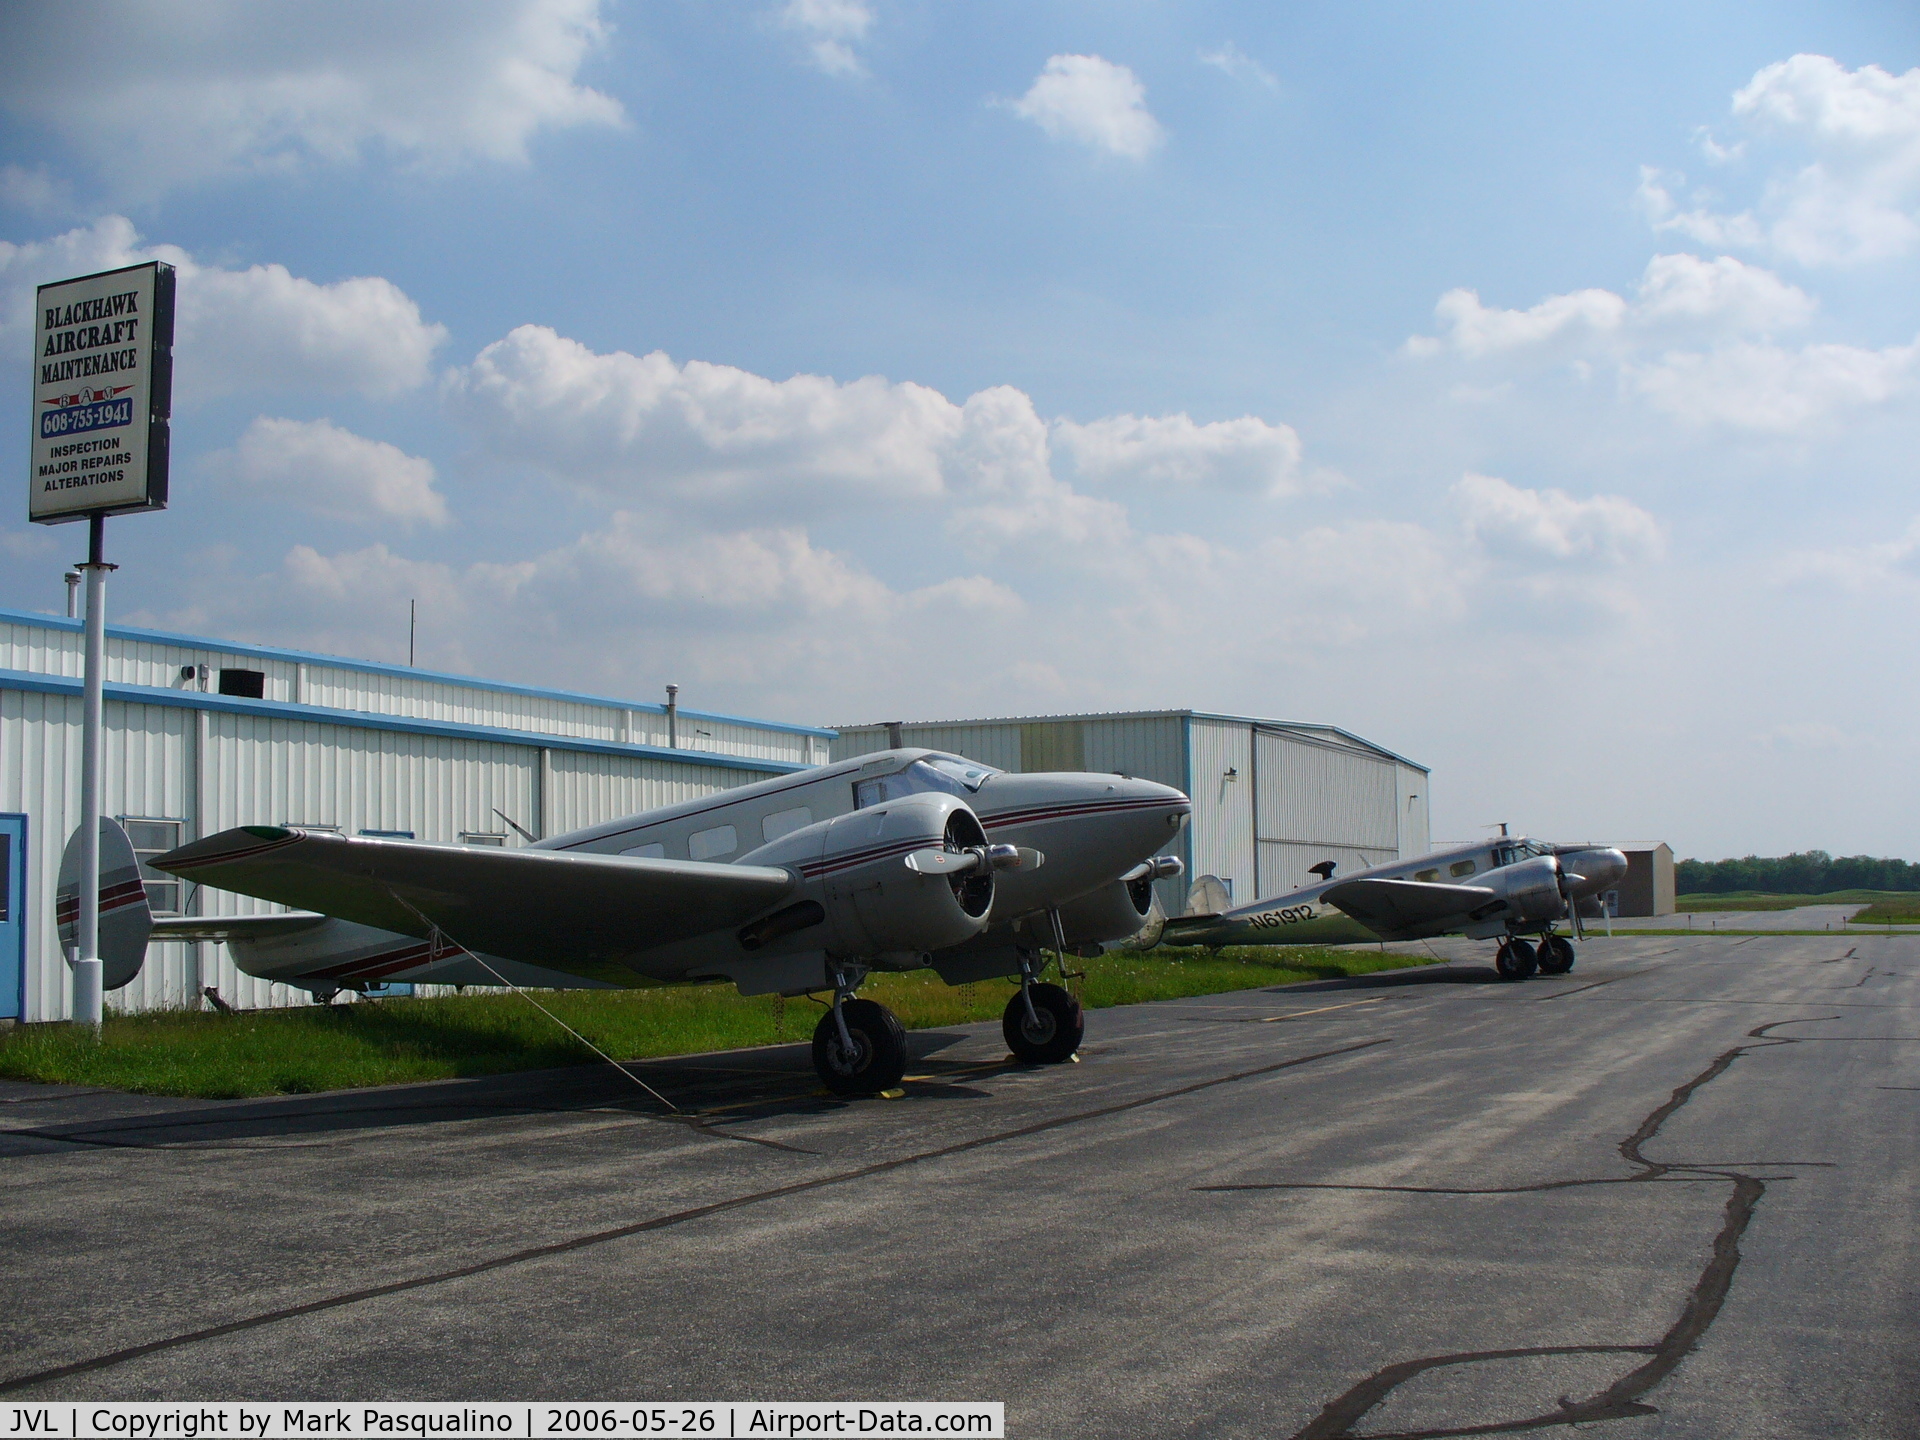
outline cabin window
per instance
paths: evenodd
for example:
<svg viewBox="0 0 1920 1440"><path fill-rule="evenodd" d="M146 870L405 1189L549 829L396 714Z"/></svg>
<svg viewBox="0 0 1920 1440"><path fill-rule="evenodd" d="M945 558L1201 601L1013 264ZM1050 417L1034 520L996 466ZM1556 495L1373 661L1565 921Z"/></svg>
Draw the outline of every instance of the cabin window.
<svg viewBox="0 0 1920 1440"><path fill-rule="evenodd" d="M1456 878L1467 876L1475 873L1476 867L1475 862L1469 859L1456 862L1449 867L1449 874Z"/></svg>
<svg viewBox="0 0 1920 1440"><path fill-rule="evenodd" d="M811 813L809 807L797 807L765 816L761 825L763 841L769 843L795 831L806 827L812 823Z"/></svg>
<svg viewBox="0 0 1920 1440"><path fill-rule="evenodd" d="M1439 870L1435 868L1416 872L1413 878L1418 882L1435 883L1439 881Z"/></svg>
<svg viewBox="0 0 1920 1440"><path fill-rule="evenodd" d="M732 853L737 849L737 835L733 825L724 825L694 833L689 839L689 854L693 860L708 860Z"/></svg>
<svg viewBox="0 0 1920 1440"><path fill-rule="evenodd" d="M664 845L656 842L642 845L623 850L618 853L622 856L640 858L664 858Z"/></svg>
<svg viewBox="0 0 1920 1440"><path fill-rule="evenodd" d="M180 914L183 885L176 877L150 869L148 861L182 844L185 821L123 818L122 822L132 846L151 910L158 914Z"/></svg>

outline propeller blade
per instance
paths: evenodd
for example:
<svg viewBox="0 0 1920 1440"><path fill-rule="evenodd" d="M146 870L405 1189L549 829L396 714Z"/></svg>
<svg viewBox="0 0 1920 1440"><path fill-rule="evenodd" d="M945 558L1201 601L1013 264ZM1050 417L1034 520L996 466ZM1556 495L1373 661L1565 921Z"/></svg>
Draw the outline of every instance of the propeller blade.
<svg viewBox="0 0 1920 1440"><path fill-rule="evenodd" d="M1178 857L1161 855L1153 857L1132 868L1119 877L1122 882L1131 883L1143 879L1161 879L1181 875L1184 871L1184 864Z"/></svg>
<svg viewBox="0 0 1920 1440"><path fill-rule="evenodd" d="M904 859L908 869L923 875L953 876L969 873L978 869L982 858L978 851L951 851L941 848L932 847L910 852Z"/></svg>
<svg viewBox="0 0 1920 1440"><path fill-rule="evenodd" d="M1000 844L959 851L930 847L909 853L905 858L906 868L923 875L955 876L975 872L984 863L993 870L1038 869L1044 862L1044 854L1031 848Z"/></svg>

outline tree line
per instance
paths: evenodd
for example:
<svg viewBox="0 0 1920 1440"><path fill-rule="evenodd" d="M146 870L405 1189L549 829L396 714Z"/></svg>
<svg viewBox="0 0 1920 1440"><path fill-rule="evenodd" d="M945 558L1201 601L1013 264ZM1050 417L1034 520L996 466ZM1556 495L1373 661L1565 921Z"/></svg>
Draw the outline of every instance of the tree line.
<svg viewBox="0 0 1920 1440"><path fill-rule="evenodd" d="M1860 856L1834 858L1820 849L1778 857L1748 857L1715 861L1687 859L1675 863L1675 892L1685 894L1755 891L1767 893L1814 895L1843 890L1920 891L1920 864L1897 859Z"/></svg>

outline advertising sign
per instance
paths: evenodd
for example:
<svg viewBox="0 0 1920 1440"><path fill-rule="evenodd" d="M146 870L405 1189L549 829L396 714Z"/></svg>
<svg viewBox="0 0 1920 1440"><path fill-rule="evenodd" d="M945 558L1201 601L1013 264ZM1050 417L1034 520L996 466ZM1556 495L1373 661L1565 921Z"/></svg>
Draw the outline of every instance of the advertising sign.
<svg viewBox="0 0 1920 1440"><path fill-rule="evenodd" d="M60 523L105 514L166 508L175 272L165 262L148 263L38 287L33 358L33 405L28 519L41 523Z"/></svg>

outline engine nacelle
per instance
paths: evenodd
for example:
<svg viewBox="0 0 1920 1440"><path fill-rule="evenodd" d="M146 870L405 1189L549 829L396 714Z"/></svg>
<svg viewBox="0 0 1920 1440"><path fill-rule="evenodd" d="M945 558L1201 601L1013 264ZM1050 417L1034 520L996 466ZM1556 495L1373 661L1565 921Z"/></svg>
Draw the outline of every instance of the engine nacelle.
<svg viewBox="0 0 1920 1440"><path fill-rule="evenodd" d="M1084 945L1129 939L1141 930L1151 914L1154 895L1151 877L1131 881L1115 880L1059 908L1065 943L1071 949Z"/></svg>
<svg viewBox="0 0 1920 1440"><path fill-rule="evenodd" d="M741 857L740 864L789 867L801 874L804 898L743 927L737 938L747 950L824 950L836 956L870 961L892 955L919 955L962 943L986 929L994 898L993 871L986 864L959 875L921 874L906 866L907 855L928 848L959 852L984 848L988 842L979 820L961 799L947 794L917 793L823 821L792 833Z"/></svg>
<svg viewBox="0 0 1920 1440"><path fill-rule="evenodd" d="M1558 861L1552 856L1537 856L1531 859L1492 871L1472 882L1492 889L1497 897L1507 903L1499 915L1511 925L1523 925L1557 920L1566 916L1566 902L1561 890Z"/></svg>

